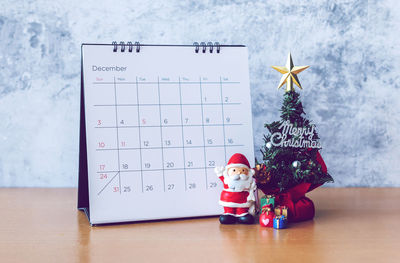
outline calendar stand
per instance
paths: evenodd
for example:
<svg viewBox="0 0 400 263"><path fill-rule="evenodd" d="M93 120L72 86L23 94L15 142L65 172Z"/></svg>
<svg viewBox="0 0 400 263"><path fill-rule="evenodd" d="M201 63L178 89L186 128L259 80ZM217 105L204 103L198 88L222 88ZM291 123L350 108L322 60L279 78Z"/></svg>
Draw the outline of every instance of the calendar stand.
<svg viewBox="0 0 400 263"><path fill-rule="evenodd" d="M81 86L80 97L81 95L80 104L80 130L79 135L80 133L79 140L79 168L78 191L78 209L84 212L90 222L89 196L88 175L87 157L86 134L85 114L84 93L84 89L83 84L84 86L83 73L83 62L81 56Z"/></svg>
<svg viewBox="0 0 400 263"><path fill-rule="evenodd" d="M252 132L252 124L247 55L247 47L239 45L233 46L207 45L195 46L181 45L137 45L135 50L131 45L111 44L82 44L81 73L80 130L78 198L78 209L84 211L92 225L112 223L219 215L223 208L217 204L222 186L214 172L215 167L224 166L231 155L237 152L245 154L253 165L254 155Z"/></svg>

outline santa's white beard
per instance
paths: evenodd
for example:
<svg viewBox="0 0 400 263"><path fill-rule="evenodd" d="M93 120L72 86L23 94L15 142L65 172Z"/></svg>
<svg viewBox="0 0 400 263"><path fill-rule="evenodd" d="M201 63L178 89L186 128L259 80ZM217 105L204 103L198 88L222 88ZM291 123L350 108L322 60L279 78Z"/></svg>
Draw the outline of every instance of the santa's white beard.
<svg viewBox="0 0 400 263"><path fill-rule="evenodd" d="M228 185L229 189L230 189L236 192L240 192L242 191L249 190L251 185L251 176L248 176L244 174L239 174L241 175L235 175L229 176L231 175L225 175L225 183Z"/></svg>

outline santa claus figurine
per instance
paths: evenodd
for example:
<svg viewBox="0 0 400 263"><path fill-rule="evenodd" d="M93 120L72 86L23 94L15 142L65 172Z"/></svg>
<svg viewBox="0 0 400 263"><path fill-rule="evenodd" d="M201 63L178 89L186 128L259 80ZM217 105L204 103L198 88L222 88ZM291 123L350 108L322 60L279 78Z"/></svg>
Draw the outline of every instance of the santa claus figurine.
<svg viewBox="0 0 400 263"><path fill-rule="evenodd" d="M216 167L215 170L217 176L222 180L224 189L221 193L219 204L224 207L224 212L219 219L221 224L232 224L237 222L243 224L250 224L254 223L255 199L254 192L256 188L256 184L253 177L254 173L254 170L250 168L249 162L243 154L235 153L230 159L228 163L225 167Z"/></svg>

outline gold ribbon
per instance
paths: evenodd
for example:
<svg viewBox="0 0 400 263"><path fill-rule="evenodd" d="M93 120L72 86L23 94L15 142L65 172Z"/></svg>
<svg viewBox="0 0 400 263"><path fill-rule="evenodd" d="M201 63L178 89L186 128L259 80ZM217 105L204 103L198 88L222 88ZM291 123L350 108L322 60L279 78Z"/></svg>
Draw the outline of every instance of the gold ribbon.
<svg viewBox="0 0 400 263"><path fill-rule="evenodd" d="M267 215L269 215L269 213L271 210L271 208L267 207L263 207L262 209L262 213L267 212Z"/></svg>

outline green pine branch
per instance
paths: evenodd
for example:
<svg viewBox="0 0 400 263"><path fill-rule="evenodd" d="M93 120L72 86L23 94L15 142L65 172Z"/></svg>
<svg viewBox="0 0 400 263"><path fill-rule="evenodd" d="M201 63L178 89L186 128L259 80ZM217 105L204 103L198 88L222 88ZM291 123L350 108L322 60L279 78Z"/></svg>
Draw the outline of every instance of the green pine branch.
<svg viewBox="0 0 400 263"><path fill-rule="evenodd" d="M281 120L264 125L268 132L264 137L263 135L264 145L260 150L263 156L262 162L266 167L266 172L272 176L266 184L257 183L259 188L267 190L277 188L282 192L300 183L306 182L314 184L322 184L326 182L332 182L333 180L329 173L324 173L320 165L316 159L318 149L310 149L287 147L279 147L275 146L267 147L267 143L271 141L271 135L277 132L282 132L279 128L285 121L289 120L293 127L302 127L311 128L312 122L304 117L305 113L300 99L300 95L295 90L284 94L283 102L280 112ZM287 134L287 140L298 140L300 135L291 135ZM319 140L319 136L315 130L312 140ZM298 161L300 165L294 168L293 162ZM256 180L260 182L264 180Z"/></svg>

